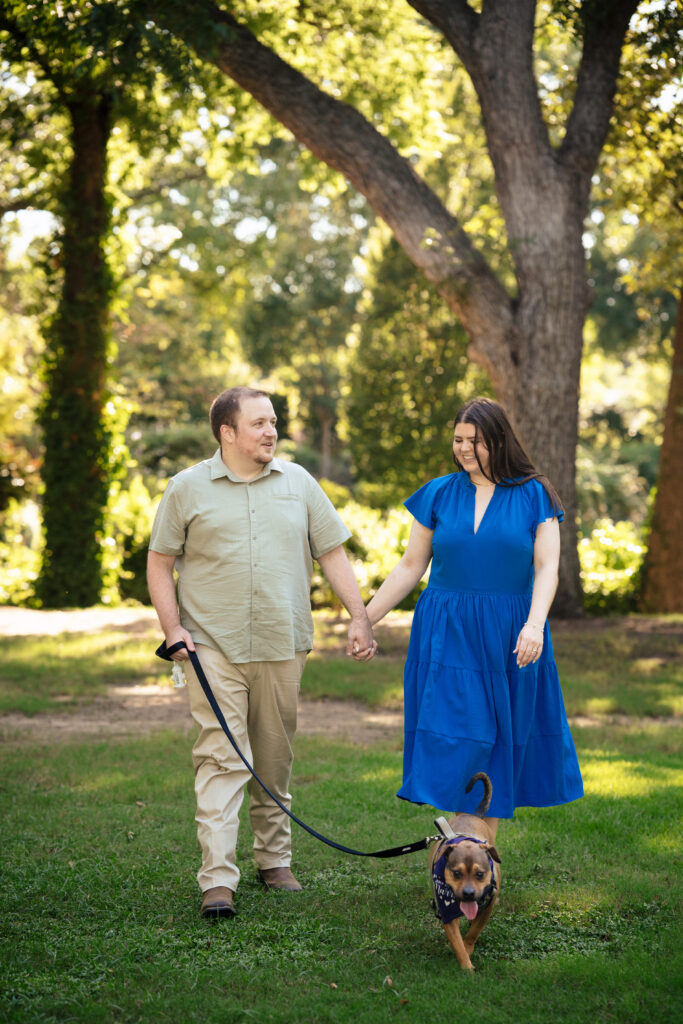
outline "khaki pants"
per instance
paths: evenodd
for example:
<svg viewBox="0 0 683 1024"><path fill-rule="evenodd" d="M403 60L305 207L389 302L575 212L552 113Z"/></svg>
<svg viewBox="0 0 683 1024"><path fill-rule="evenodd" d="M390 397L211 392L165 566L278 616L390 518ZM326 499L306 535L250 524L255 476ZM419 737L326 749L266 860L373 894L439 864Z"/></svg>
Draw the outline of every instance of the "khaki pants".
<svg viewBox="0 0 683 1024"><path fill-rule="evenodd" d="M201 891L217 886L226 886L235 892L240 876L236 863L238 817L246 783L250 797L250 817L254 840L254 856L259 869L291 865L291 821L254 780L228 740L206 698L190 663L185 662L191 711L200 731L193 749L197 806L196 820L198 837L202 852L202 864L197 876ZM261 779L286 807L290 806L289 786L293 756L291 744L296 728L299 688L307 652L297 652L293 660L231 664L218 650L197 644L197 655L236 743Z"/></svg>

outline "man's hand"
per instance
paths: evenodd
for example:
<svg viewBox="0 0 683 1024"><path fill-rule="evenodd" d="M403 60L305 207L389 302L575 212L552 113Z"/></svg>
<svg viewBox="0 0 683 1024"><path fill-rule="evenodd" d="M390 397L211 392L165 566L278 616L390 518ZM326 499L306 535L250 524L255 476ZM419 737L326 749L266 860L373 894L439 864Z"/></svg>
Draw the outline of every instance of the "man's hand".
<svg viewBox="0 0 683 1024"><path fill-rule="evenodd" d="M371 628L366 615L362 618L352 619L350 624L346 649L348 655L359 661L367 661L374 657L378 646L373 637Z"/></svg>
<svg viewBox="0 0 683 1024"><path fill-rule="evenodd" d="M183 641L186 645L187 649L181 648L171 656L172 660L177 661L181 661L188 660L189 656L188 651L194 651L195 647L191 636L189 632L180 625L169 631L165 638L166 642L166 647L169 648L174 644Z"/></svg>

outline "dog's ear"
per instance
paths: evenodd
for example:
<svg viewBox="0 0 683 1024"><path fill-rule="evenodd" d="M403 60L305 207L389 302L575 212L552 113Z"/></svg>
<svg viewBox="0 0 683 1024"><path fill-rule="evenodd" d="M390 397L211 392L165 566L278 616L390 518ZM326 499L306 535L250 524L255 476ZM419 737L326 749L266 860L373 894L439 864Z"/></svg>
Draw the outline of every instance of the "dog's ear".
<svg viewBox="0 0 683 1024"><path fill-rule="evenodd" d="M500 864L501 862L499 855L496 849L493 845L487 845L482 848L490 855L491 859Z"/></svg>

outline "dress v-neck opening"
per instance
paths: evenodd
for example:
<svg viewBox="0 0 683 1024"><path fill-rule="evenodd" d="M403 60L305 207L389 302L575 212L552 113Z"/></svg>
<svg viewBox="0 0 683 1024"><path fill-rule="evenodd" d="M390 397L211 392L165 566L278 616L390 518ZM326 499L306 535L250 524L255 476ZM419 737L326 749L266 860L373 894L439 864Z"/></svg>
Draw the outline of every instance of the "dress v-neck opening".
<svg viewBox="0 0 683 1024"><path fill-rule="evenodd" d="M474 491L474 507L472 523L473 535L477 536L496 492L496 484L492 489L488 500L484 508L478 523L476 522L477 486L470 481L470 483Z"/></svg>

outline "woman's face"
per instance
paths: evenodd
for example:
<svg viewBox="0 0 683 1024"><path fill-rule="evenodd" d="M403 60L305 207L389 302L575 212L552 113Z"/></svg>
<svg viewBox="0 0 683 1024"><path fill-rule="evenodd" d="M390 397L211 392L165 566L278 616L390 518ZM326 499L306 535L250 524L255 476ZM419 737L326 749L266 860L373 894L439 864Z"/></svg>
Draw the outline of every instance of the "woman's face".
<svg viewBox="0 0 683 1024"><path fill-rule="evenodd" d="M455 425L453 444L453 454L465 472L477 474L481 470L488 476L490 460L489 450L479 436L475 425L467 422L461 422Z"/></svg>

